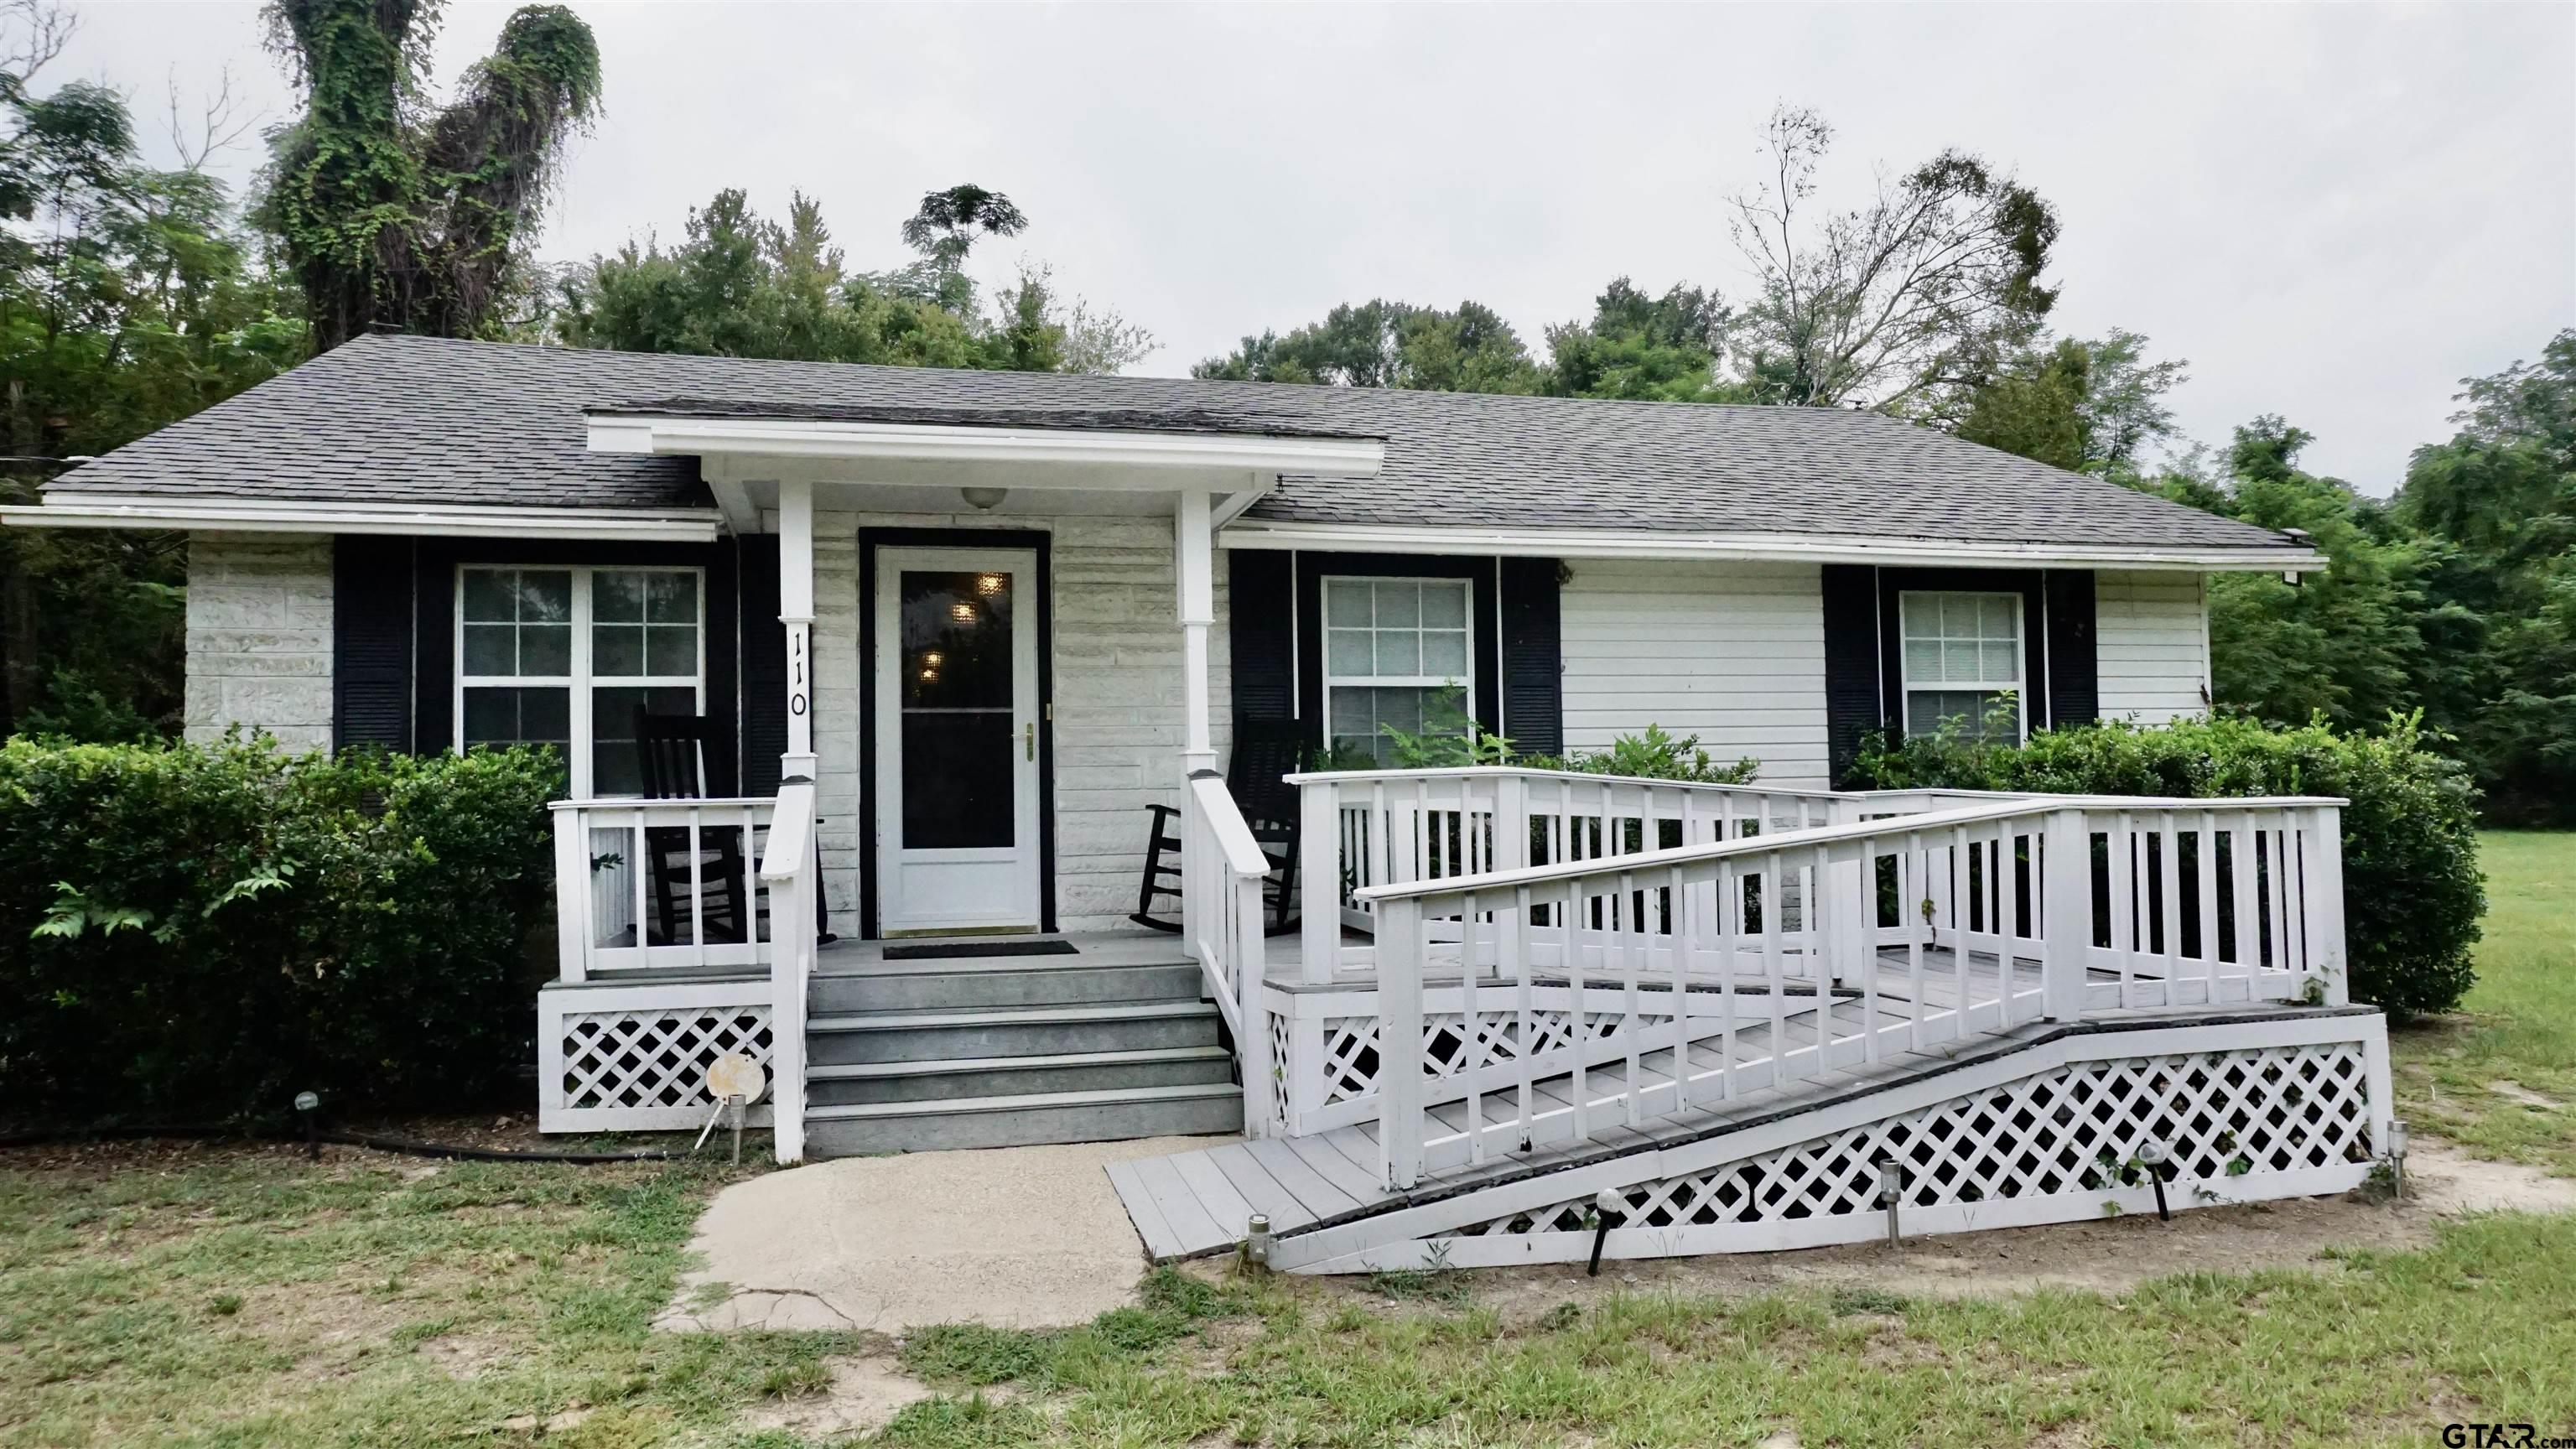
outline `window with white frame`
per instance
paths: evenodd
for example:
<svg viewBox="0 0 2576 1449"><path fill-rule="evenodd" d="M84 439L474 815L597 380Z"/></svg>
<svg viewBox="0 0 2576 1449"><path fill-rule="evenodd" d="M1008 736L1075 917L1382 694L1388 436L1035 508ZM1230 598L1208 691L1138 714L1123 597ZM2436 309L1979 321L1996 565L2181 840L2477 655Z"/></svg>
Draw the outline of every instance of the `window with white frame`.
<svg viewBox="0 0 2576 1449"><path fill-rule="evenodd" d="M1392 745L1381 725L1414 734L1455 725L1435 703L1443 693L1455 694L1458 713L1473 716L1470 582L1460 579L1325 577L1323 581L1325 738L1332 747L1366 753L1384 764L1392 759Z"/></svg>
<svg viewBox="0 0 2576 1449"><path fill-rule="evenodd" d="M1934 736L1950 721L1967 737L2019 740L2025 732L2025 677L2021 595L2006 592L1908 592L1900 596L1905 731L1912 737Z"/></svg>
<svg viewBox="0 0 2576 1449"><path fill-rule="evenodd" d="M457 746L539 744L554 746L567 759L575 799L638 794L643 786L634 723L638 707L656 714L697 715L704 707L703 573L697 569L467 566L459 570Z"/></svg>

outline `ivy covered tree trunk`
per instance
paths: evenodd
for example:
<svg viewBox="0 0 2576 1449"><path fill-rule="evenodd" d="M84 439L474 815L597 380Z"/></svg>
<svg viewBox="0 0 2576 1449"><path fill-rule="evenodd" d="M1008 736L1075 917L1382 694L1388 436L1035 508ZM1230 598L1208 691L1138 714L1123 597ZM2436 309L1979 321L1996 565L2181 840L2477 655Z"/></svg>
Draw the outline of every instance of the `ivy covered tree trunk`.
<svg viewBox="0 0 2576 1449"><path fill-rule="evenodd" d="M307 297L317 351L378 325L433 335L468 337L489 333L543 213L548 182L564 141L596 113L600 87L599 53L588 26L562 5L529 6L506 22L492 55L469 70L455 104L433 112L425 101L429 51L441 7L436 0L272 0L271 39L307 90L307 112L280 136L261 218L279 238Z"/></svg>

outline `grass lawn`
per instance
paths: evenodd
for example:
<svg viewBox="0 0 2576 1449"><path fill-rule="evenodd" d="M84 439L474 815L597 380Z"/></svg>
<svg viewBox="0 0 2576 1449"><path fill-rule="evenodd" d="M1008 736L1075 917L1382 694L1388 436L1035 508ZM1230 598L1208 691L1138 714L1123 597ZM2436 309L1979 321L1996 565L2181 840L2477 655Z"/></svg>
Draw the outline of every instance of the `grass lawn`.
<svg viewBox="0 0 2576 1449"><path fill-rule="evenodd" d="M2398 1032L2394 1039L2400 1114L2416 1129L2440 1135L2494 1158L2529 1162L2576 1177L2576 832L2489 832L2481 837L2481 860L2488 877L2489 908L2477 957L2478 980L2457 1019Z"/></svg>
<svg viewBox="0 0 2576 1449"><path fill-rule="evenodd" d="M724 1179L721 1168L431 1164L355 1153L308 1163L292 1150L153 1146L0 1154L0 1445L798 1445L794 1411L832 1381L835 1362L891 1352L942 1393L905 1408L876 1441L904 1445L1753 1445L1783 1431L1814 1445L2435 1443L2452 1419L2530 1420L2545 1434L2576 1434L2576 1217L2472 1219L2423 1251L2343 1251L2311 1269L2165 1278L2116 1295L2056 1292L1989 1300L1903 1300L1863 1288L1716 1298L1644 1292L1505 1318L1464 1277L1390 1276L1367 1291L1320 1283L1148 1279L1145 1304L1062 1334L931 1328L895 1346L857 1334L656 1334L698 1203ZM2488 837L2493 912L2468 1019L2401 1034L2400 1079L2408 1118L2478 1149L2576 1173L2576 1111L2526 1100L2576 1101L2576 835Z"/></svg>

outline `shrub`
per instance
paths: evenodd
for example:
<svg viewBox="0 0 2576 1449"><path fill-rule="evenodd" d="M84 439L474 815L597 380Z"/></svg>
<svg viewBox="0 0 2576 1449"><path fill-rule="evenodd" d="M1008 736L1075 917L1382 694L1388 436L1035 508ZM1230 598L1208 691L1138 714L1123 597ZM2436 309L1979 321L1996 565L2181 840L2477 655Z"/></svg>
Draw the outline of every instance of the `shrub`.
<svg viewBox="0 0 2576 1449"><path fill-rule="evenodd" d="M533 973L523 947L551 901L546 802L561 775L550 755L521 751L432 757L279 755L264 738L203 746L64 744L15 739L0 747L0 1089L21 1110L194 1120L275 1111L296 1091L313 1086L341 1105L476 1107L497 1099L531 1055Z"/></svg>
<svg viewBox="0 0 2576 1449"><path fill-rule="evenodd" d="M1619 735L1608 750L1578 752L1562 756L1517 753L1510 738L1488 732L1465 711L1463 689L1452 687L1434 693L1426 703L1424 731L1416 735L1382 723L1395 769L1425 769L1507 765L1595 774L1719 784L1748 784L1759 771L1760 761L1749 756L1724 765L1716 763L1696 735L1676 738L1650 722L1642 735ZM1314 769L1329 771L1380 769L1375 756L1353 747L1332 745L1319 754Z"/></svg>
<svg viewBox="0 0 2576 1449"><path fill-rule="evenodd" d="M2486 901L2476 857L2476 793L2464 768L2424 747L2419 716L2392 716L2385 733L2339 732L2320 721L2292 729L2234 717L2147 727L2110 723L2036 732L2025 745L1987 744L1950 732L1938 738L1868 742L1845 783L1857 788L1959 788L2195 798L2274 795L2340 796L2346 931L2351 993L2401 1018L2455 1007L2473 980L2470 956Z"/></svg>

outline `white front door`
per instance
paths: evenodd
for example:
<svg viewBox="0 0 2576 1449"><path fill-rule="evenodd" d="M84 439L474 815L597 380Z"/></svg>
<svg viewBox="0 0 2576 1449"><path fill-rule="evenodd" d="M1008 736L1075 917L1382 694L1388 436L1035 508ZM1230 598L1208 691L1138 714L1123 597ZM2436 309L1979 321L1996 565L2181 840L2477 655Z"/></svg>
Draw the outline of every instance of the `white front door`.
<svg viewBox="0 0 2576 1449"><path fill-rule="evenodd" d="M876 552L874 614L876 729L874 797L880 931L885 934L1036 930L1041 924L1038 638L1042 608L1033 550L883 546Z"/></svg>

